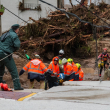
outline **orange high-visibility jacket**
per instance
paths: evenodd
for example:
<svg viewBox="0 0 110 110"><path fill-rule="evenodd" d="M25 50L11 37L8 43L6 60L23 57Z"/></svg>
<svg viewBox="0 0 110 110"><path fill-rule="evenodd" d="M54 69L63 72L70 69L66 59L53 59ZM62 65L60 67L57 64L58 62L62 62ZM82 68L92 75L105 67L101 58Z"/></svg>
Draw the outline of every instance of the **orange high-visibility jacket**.
<svg viewBox="0 0 110 110"><path fill-rule="evenodd" d="M65 65L64 66L64 74L68 76L71 75L72 72L73 74L74 70L72 64L68 63Z"/></svg>
<svg viewBox="0 0 110 110"><path fill-rule="evenodd" d="M35 59L30 61L29 63L24 66L23 68L24 71L27 71L28 70L28 77L29 79L34 79L35 78L37 79L37 78L40 80L40 78L37 77L44 76L44 73L48 70L46 66L44 65L44 63L40 60L39 59ZM39 75L41 75L39 76ZM42 78L41 79L42 79ZM43 79L44 79L44 78Z"/></svg>
<svg viewBox="0 0 110 110"><path fill-rule="evenodd" d="M74 62L72 62L73 70L74 68L75 75L78 75L78 68Z"/></svg>
<svg viewBox="0 0 110 110"><path fill-rule="evenodd" d="M54 59L59 57L55 57L52 59L52 63L49 65L48 69L51 69L49 70L54 71L52 72L57 74L58 75L52 74L51 73L51 77L57 77L55 76L59 77L59 65L57 64L56 66L54 63Z"/></svg>
<svg viewBox="0 0 110 110"><path fill-rule="evenodd" d="M82 69L80 68L79 72L78 70L79 76L79 81L82 81L84 76L84 73Z"/></svg>

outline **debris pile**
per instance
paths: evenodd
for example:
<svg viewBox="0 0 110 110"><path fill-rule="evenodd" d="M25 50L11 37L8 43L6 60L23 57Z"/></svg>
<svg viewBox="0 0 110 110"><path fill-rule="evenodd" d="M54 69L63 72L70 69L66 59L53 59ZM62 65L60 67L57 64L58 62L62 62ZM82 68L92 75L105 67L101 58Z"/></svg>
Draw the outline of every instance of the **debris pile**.
<svg viewBox="0 0 110 110"><path fill-rule="evenodd" d="M62 48L66 51L66 55L68 55L76 53L79 48L80 52L84 52L87 54L85 55L90 55L90 49L87 45L87 41L89 40L93 40L93 28L90 24L86 23L81 23L76 17L69 15L69 19L66 14L60 11L55 11L49 13L47 18L41 18L38 20L34 20L34 19L30 17L29 19L33 21L33 23L28 23L27 26L23 26L20 28L20 32L19 34L21 42L21 47L20 51L23 51L23 49L27 50L27 51L30 56L30 53L37 51L39 55L45 56L49 59L55 55L58 54L58 49ZM73 6L73 8L68 11L75 14L81 19L92 23L98 25L104 25L109 26L106 24L110 24L109 17L110 19L110 5L108 5L102 2L97 6L93 4L92 4L87 8L90 9L93 13L93 14L89 11L85 8L79 5L77 6ZM100 37L105 36L109 35L109 29L107 28L97 28L97 38L102 38ZM96 14L101 18L96 17L94 14ZM102 22L105 21L106 23Z"/></svg>

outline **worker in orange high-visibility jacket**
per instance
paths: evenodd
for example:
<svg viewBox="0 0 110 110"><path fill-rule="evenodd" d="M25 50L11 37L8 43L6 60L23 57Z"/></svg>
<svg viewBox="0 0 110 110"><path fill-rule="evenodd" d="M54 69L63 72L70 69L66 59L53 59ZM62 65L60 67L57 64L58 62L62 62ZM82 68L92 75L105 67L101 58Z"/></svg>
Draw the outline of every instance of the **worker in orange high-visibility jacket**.
<svg viewBox="0 0 110 110"><path fill-rule="evenodd" d="M32 81L35 79L39 82L40 82L40 89L44 89L44 83L45 77L44 73L47 72L48 69L47 68L44 64L40 59L35 59L31 60L28 64L26 64L20 72L19 75L21 75L26 71L28 70L28 80L29 78L31 82Z"/></svg>
<svg viewBox="0 0 110 110"><path fill-rule="evenodd" d="M81 65L78 63L76 63L76 64L78 68L79 80L80 81L82 81L84 76L84 73L82 69L81 70Z"/></svg>
<svg viewBox="0 0 110 110"><path fill-rule="evenodd" d="M62 61L63 66L64 64L64 69L65 79L63 80L67 81L71 81L75 80L75 73L73 67L71 63L68 63L66 58L63 58Z"/></svg>
<svg viewBox="0 0 110 110"><path fill-rule="evenodd" d="M77 65L73 62L73 59L69 58L67 61L72 64L74 70L73 70L75 73L75 80L74 78L75 81L79 80L79 76L78 69Z"/></svg>
<svg viewBox="0 0 110 110"><path fill-rule="evenodd" d="M59 77L59 64L58 66L59 58L58 57L54 57L51 64L49 65L48 69L52 71L54 73L52 74L51 75L51 76L49 80L48 79L49 88L53 87L54 86L58 86L58 82L57 78Z"/></svg>

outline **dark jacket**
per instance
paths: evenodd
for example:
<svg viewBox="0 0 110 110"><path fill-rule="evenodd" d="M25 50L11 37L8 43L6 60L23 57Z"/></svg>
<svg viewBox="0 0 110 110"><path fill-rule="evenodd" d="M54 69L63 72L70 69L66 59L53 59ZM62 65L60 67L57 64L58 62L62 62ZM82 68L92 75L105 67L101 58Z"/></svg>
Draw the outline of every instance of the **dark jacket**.
<svg viewBox="0 0 110 110"><path fill-rule="evenodd" d="M0 37L0 50L4 51L4 52L9 54L14 52L20 48L20 41L17 34L11 29L10 30L10 31L4 34Z"/></svg>

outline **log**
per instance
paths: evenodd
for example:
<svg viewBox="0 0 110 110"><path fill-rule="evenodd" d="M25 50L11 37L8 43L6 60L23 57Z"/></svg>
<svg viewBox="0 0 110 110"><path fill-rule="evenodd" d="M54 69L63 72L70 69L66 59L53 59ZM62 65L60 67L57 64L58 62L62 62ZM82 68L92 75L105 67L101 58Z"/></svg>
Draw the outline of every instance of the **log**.
<svg viewBox="0 0 110 110"><path fill-rule="evenodd" d="M22 42L21 45L31 42L29 40L28 41Z"/></svg>
<svg viewBox="0 0 110 110"><path fill-rule="evenodd" d="M59 10L55 11L53 11L49 13L55 14L57 12L61 13L61 11Z"/></svg>
<svg viewBox="0 0 110 110"><path fill-rule="evenodd" d="M60 42L61 42L65 39L60 39L58 40L53 41L49 42L46 42L44 46L45 48L46 45L53 44Z"/></svg>
<svg viewBox="0 0 110 110"><path fill-rule="evenodd" d="M54 34L49 35L48 37L51 37L49 38L58 36L65 33L64 32L64 30L63 32L59 32Z"/></svg>
<svg viewBox="0 0 110 110"><path fill-rule="evenodd" d="M48 28L45 33L43 37L44 39L45 37L46 36L49 29L50 28Z"/></svg>
<svg viewBox="0 0 110 110"><path fill-rule="evenodd" d="M63 16L67 16L64 14L57 14L55 15L48 15L48 17L54 17Z"/></svg>
<svg viewBox="0 0 110 110"><path fill-rule="evenodd" d="M47 26L54 28L55 29L60 29L65 30L62 28L60 28L56 26L50 25Z"/></svg>
<svg viewBox="0 0 110 110"><path fill-rule="evenodd" d="M104 35L107 36L105 35L110 35L110 34L109 30L108 32L105 32Z"/></svg>
<svg viewBox="0 0 110 110"><path fill-rule="evenodd" d="M91 36L91 34L87 35L84 35L81 37L86 38Z"/></svg>
<svg viewBox="0 0 110 110"><path fill-rule="evenodd" d="M29 19L36 23L38 23L42 24L43 23L37 20L32 19L34 18L29 17Z"/></svg>
<svg viewBox="0 0 110 110"><path fill-rule="evenodd" d="M77 37L76 36L72 38L64 45L67 45L73 40Z"/></svg>

